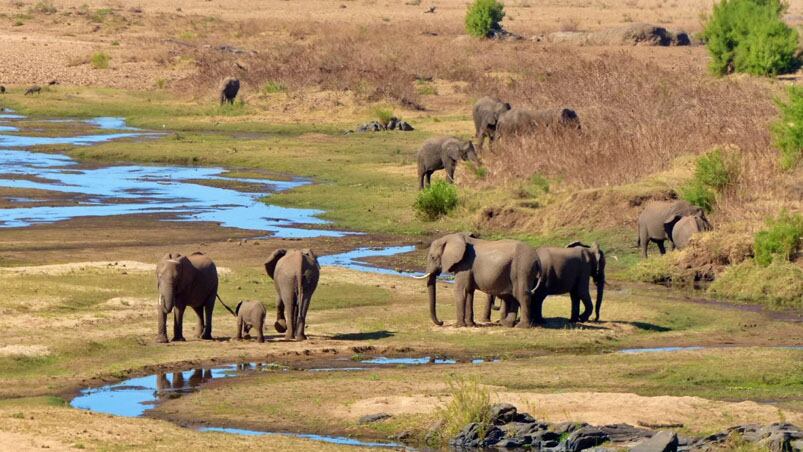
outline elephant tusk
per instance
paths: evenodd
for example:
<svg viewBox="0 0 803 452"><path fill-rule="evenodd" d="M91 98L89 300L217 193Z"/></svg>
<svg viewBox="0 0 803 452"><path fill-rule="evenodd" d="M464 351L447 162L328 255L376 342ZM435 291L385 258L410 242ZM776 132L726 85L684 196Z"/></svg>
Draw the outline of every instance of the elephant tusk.
<svg viewBox="0 0 803 452"><path fill-rule="evenodd" d="M417 279L424 279L428 278L431 274L431 272L429 273L427 273L421 276L412 276L412 278Z"/></svg>

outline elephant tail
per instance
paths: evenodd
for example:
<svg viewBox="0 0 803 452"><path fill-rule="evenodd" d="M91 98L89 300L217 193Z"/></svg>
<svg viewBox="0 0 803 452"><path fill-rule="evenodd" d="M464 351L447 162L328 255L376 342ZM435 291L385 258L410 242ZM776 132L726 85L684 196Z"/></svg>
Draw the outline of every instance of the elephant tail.
<svg viewBox="0 0 803 452"><path fill-rule="evenodd" d="M299 263L299 269L297 279L297 297L296 306L293 311L295 315L293 321L296 328L299 324L299 320L304 314L303 310L304 308L304 282L303 284L304 276L304 259L302 258Z"/></svg>
<svg viewBox="0 0 803 452"><path fill-rule="evenodd" d="M235 317L237 317L237 315L230 307L225 304L219 295L220 294L216 294L216 297L224 307L226 309Z"/></svg>
<svg viewBox="0 0 803 452"><path fill-rule="evenodd" d="M596 241L592 246L592 251L595 255L596 261L596 267L593 272L592 277L596 285L597 292L595 306L595 321L599 321L605 283L605 268L606 262L604 253L600 248Z"/></svg>

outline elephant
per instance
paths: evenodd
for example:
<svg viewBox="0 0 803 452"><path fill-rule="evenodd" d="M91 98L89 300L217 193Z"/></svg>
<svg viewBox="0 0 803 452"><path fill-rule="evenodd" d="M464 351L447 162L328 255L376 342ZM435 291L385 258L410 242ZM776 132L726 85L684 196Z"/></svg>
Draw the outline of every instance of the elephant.
<svg viewBox="0 0 803 452"><path fill-rule="evenodd" d="M157 342L164 343L168 342L166 331L166 316L172 311L174 312L173 327L173 341L184 341L183 332L183 319L184 311L187 306L191 306L198 316L198 336L203 339L212 339L212 316L218 289L218 276L215 264L208 256L197 251L189 256L183 256L179 254L166 254L157 265L157 281L159 294L158 329Z"/></svg>
<svg viewBox="0 0 803 452"><path fill-rule="evenodd" d="M520 134L529 133L536 130L558 130L575 129L577 130L581 129L579 117L575 111L567 108L555 109L548 109L533 111L521 108L514 108L501 115L498 122L496 138Z"/></svg>
<svg viewBox="0 0 803 452"><path fill-rule="evenodd" d="M225 103L233 104L236 97L239 91L240 87L240 82L238 79L231 77L227 77L221 82L219 90L220 94L220 103L221 105Z"/></svg>
<svg viewBox="0 0 803 452"><path fill-rule="evenodd" d="M704 210L684 200L675 200L671 201L656 201L649 203L638 217L638 239L637 244L641 249L642 258L647 258L647 249L650 241L656 243L662 256L666 252L664 244L665 240L669 239L674 249L676 245L673 239L673 229L678 221L685 216L698 216L707 223Z"/></svg>
<svg viewBox="0 0 803 452"><path fill-rule="evenodd" d="M264 265L267 275L273 279L277 295L277 319L274 325L277 331L285 334L286 339L306 340L305 330L306 318L310 302L319 280L320 268L316 255L309 249L277 249L269 256Z"/></svg>
<svg viewBox="0 0 803 452"><path fill-rule="evenodd" d="M40 94L42 90L42 89L39 85L34 85L30 87L25 91L24 95Z"/></svg>
<svg viewBox="0 0 803 452"><path fill-rule="evenodd" d="M264 323L266 316L266 310L263 304L258 301L240 301L236 306L235 311L237 318L237 329L236 340L242 339L244 335L248 335L249 331L254 326L257 330L258 343L264 343Z"/></svg>
<svg viewBox="0 0 803 452"><path fill-rule="evenodd" d="M672 241L677 249L682 249L687 246L693 234L698 232L711 231L713 228L706 218L696 215L687 215L679 219L672 230Z"/></svg>
<svg viewBox="0 0 803 452"><path fill-rule="evenodd" d="M473 310L474 291L479 290L491 296L499 297L505 304L507 316L502 320L502 325L523 328L532 327L541 317L531 318L531 290L541 269L535 249L522 242L511 240L490 241L478 239L466 233L455 233L446 235L432 242L428 251L426 273L417 279L427 279L429 298L430 317L434 324L440 326L444 323L438 319L436 309L436 285L437 277L442 271L455 274L456 318L458 327L475 326ZM515 325L516 306L521 306L522 320Z"/></svg>
<svg viewBox="0 0 803 452"><path fill-rule="evenodd" d="M595 241L590 247L579 242L573 242L565 248L555 247L538 247L536 251L540 265L540 269L535 287L530 291L533 296L534 316L540 319L544 299L549 295L555 295L569 293L571 300L571 322L587 321L595 311L595 321L599 321L600 311L602 304L605 280L605 258L604 253ZM596 308L592 304L589 289L589 278L593 279L597 288L596 299ZM584 305L583 313L579 312L580 302Z"/></svg>
<svg viewBox="0 0 803 452"><path fill-rule="evenodd" d="M476 138L479 140L478 146L481 150L486 136L490 143L494 138L499 117L505 112L511 109L511 105L496 98L488 97L483 97L476 102L473 108L473 119L475 127Z"/></svg>
<svg viewBox="0 0 803 452"><path fill-rule="evenodd" d="M432 173L438 170L445 169L447 173L447 179L450 183L454 183L454 174L458 160L468 161L472 161L479 164L479 159L475 151L474 144L470 141L462 142L456 138L452 137L437 137L425 141L417 155L418 169L419 189L423 189L426 183L429 187Z"/></svg>

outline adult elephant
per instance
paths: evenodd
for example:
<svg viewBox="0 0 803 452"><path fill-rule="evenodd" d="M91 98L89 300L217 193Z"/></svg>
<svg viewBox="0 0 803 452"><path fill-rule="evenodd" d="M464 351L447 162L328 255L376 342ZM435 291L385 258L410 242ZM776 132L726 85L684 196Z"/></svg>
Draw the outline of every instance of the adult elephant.
<svg viewBox="0 0 803 452"><path fill-rule="evenodd" d="M274 325L277 331L285 334L286 339L306 340L305 321L312 295L317 287L320 271L320 267L316 256L310 249L277 249L269 256L264 265L267 275L273 279L277 295L277 319Z"/></svg>
<svg viewBox="0 0 803 452"><path fill-rule="evenodd" d="M522 328L530 327L541 320L540 316L533 318L531 314L531 290L539 273L539 264L535 249L522 242L511 240L490 241L478 239L464 233L457 233L444 236L432 242L428 251L426 273L418 279L427 279L430 313L433 323L440 326L444 323L438 319L436 309L436 288L437 276L445 271L455 275L454 291L456 299L456 326L475 326L473 310L474 291L479 290L493 296L499 297L507 306L508 314L501 324L508 326L514 326L516 315L515 305L521 307L522 320L516 326Z"/></svg>
<svg viewBox="0 0 803 452"><path fill-rule="evenodd" d="M656 243L659 249L660 254L665 254L664 240L669 239L674 249L676 245L673 239L673 230L678 221L685 216L696 216L707 222L704 211L699 207L695 206L684 200L674 200L672 201L654 201L649 203L638 217L638 244L643 258L647 258L647 249L650 242Z"/></svg>
<svg viewBox="0 0 803 452"><path fill-rule="evenodd" d="M481 150L486 136L490 142L494 140L495 135L499 118L503 113L511 109L511 105L496 98L490 97L483 97L476 102L473 108L473 119L475 127L476 138L478 139L478 146Z"/></svg>
<svg viewBox="0 0 803 452"><path fill-rule="evenodd" d="M239 91L240 87L240 82L238 79L231 77L226 77L221 83L219 88L220 98L220 103L221 105L225 103L233 104L236 97Z"/></svg>
<svg viewBox="0 0 803 452"><path fill-rule="evenodd" d="M692 215L688 216L683 216L675 225L672 230L672 241L676 248L681 249L685 248L693 235L699 232L711 231L713 228L706 218L696 215Z"/></svg>
<svg viewBox="0 0 803 452"><path fill-rule="evenodd" d="M540 247L536 251L540 265L540 271L537 277L537 282L531 292L534 298L533 303L536 318L540 318L544 299L549 295L569 294L571 299L571 322L587 321L595 311L595 321L599 321L605 282L605 260L604 253L596 242L590 247L579 242L573 242L565 248L553 247ZM589 278L593 279L597 288L596 299L596 306L592 305L589 287ZM585 309L581 314L579 310L581 301Z"/></svg>
<svg viewBox="0 0 803 452"><path fill-rule="evenodd" d="M519 134L531 133L537 130L553 130L557 131L561 130L574 129L579 130L581 127L579 118L577 114L574 110L566 108L552 109L548 109L533 111L522 108L513 108L500 116L498 121L496 138L512 136Z"/></svg>
<svg viewBox="0 0 803 452"><path fill-rule="evenodd" d="M438 170L445 169L447 174L447 179L450 183L454 183L454 174L458 161L472 161L479 164L479 159L476 153L472 141L463 142L453 137L437 137L425 141L417 155L417 166L419 182L419 189L423 189L426 185L430 185L431 175Z"/></svg>
<svg viewBox="0 0 803 452"><path fill-rule="evenodd" d="M164 343L168 342L166 331L166 316L173 310L173 341L184 341L183 332L183 317L186 307L192 307L198 317L198 336L203 339L212 339L212 316L218 289L218 276L215 264L209 257L202 253L196 252L189 256L183 256L179 254L166 254L157 265L157 280L159 295L158 326L157 342Z"/></svg>

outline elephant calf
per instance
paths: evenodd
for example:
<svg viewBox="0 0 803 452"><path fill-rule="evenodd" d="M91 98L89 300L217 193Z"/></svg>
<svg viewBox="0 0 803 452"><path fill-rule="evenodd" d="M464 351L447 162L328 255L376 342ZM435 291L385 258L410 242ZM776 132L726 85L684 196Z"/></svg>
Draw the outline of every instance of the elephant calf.
<svg viewBox="0 0 803 452"><path fill-rule="evenodd" d="M239 91L240 87L240 82L238 79L231 77L227 77L222 81L219 89L220 95L220 103L221 105L225 103L233 104L236 97Z"/></svg>
<svg viewBox="0 0 803 452"><path fill-rule="evenodd" d="M306 340L305 321L312 295L316 289L319 278L320 268L316 255L310 249L277 249L269 256L264 265L268 276L273 279L277 295L277 319L274 325L277 331L285 334L286 339Z"/></svg>
<svg viewBox="0 0 803 452"><path fill-rule="evenodd" d="M479 164L479 159L471 141L462 142L456 138L452 137L439 137L426 140L417 154L419 189L423 188L430 185L432 173L438 170L445 169L447 173L447 179L450 183L454 183L454 173L459 160L467 161L470 160Z"/></svg>
<svg viewBox="0 0 803 452"><path fill-rule="evenodd" d="M677 222L672 230L672 241L676 248L681 249L685 248L688 244L691 238L695 233L707 231L711 231L713 228L709 222L703 217L696 215L683 216L678 222Z"/></svg>
<svg viewBox="0 0 803 452"><path fill-rule="evenodd" d="M496 138L520 134L531 133L538 130L559 130L574 129L579 130L581 127L579 118L577 114L574 110L566 108L556 109L548 109L533 111L521 108L514 108L502 114L499 119L497 126L497 131Z"/></svg>
<svg viewBox="0 0 803 452"><path fill-rule="evenodd" d="M264 342L263 328L266 315L266 310L263 304L258 301L240 301L235 308L235 312L237 316L237 330L236 339L240 340L247 335L252 327L257 328L257 339L260 343Z"/></svg>
<svg viewBox="0 0 803 452"><path fill-rule="evenodd" d="M658 246L660 254L665 254L664 240L669 239L674 249L677 245L673 238L673 229L682 218L687 216L698 217L704 222L708 223L703 209L683 200L676 200L672 201L655 201L648 204L639 216L638 221L638 239L637 243L641 250L642 258L647 258L647 250L649 242L654 242Z"/></svg>
<svg viewBox="0 0 803 452"><path fill-rule="evenodd" d="M478 146L481 150L486 137L491 143L494 139L498 120L503 113L511 109L511 105L496 98L488 97L483 97L476 102L473 108L473 119L475 127L476 138L478 141Z"/></svg>

